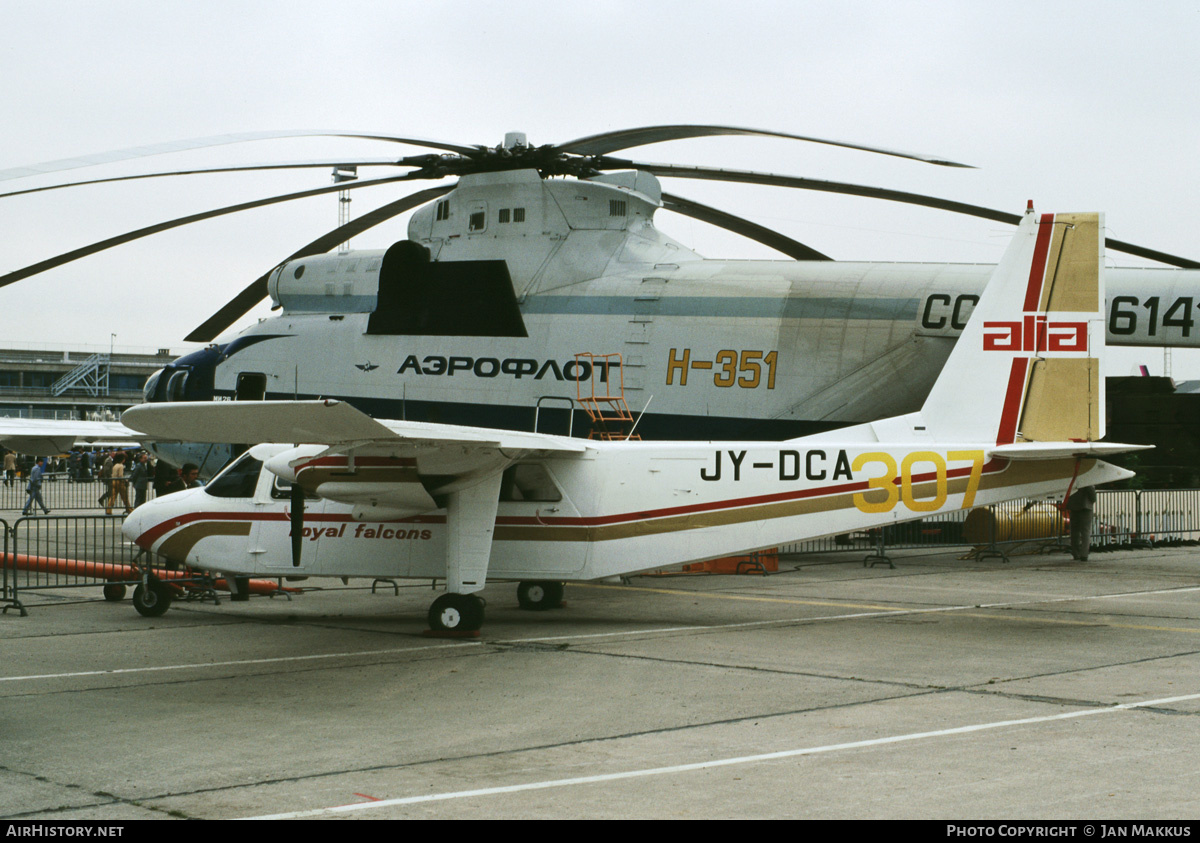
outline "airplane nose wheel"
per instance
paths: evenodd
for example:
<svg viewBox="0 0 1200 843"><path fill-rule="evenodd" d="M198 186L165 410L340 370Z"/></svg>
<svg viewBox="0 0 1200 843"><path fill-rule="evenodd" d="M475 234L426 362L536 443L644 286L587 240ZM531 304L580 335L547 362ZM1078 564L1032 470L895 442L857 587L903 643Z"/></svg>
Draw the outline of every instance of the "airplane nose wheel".
<svg viewBox="0 0 1200 843"><path fill-rule="evenodd" d="M562 606L564 589L563 583L550 581L523 581L518 585L517 595L519 604L522 609L539 611L557 608Z"/></svg>
<svg viewBox="0 0 1200 843"><path fill-rule="evenodd" d="M431 606L428 615L428 622L431 629L440 632L466 632L480 630L484 617L484 601L474 594L447 593L438 598Z"/></svg>
<svg viewBox="0 0 1200 843"><path fill-rule="evenodd" d="M137 612L145 617L158 617L164 614L170 606L172 599L171 591L160 581L152 578L145 586L140 584L134 589L133 604Z"/></svg>

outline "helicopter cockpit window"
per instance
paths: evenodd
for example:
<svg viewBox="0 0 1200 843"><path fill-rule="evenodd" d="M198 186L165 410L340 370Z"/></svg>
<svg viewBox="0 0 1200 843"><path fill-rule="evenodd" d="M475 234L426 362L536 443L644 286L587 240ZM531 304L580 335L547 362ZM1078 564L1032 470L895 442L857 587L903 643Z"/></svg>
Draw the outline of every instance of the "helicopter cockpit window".
<svg viewBox="0 0 1200 843"><path fill-rule="evenodd" d="M233 463L213 479L205 488L205 492L209 495L221 498L252 498L262 469L262 462L247 454Z"/></svg>
<svg viewBox="0 0 1200 843"><path fill-rule="evenodd" d="M166 397L168 401L180 401L184 400L188 376L189 374L188 370L179 370L171 374L167 384L167 393Z"/></svg>
<svg viewBox="0 0 1200 843"><path fill-rule="evenodd" d="M500 501L505 502L527 501L532 502L556 502L562 500L562 496L546 468L540 464L530 463L511 466L503 473L501 485Z"/></svg>
<svg viewBox="0 0 1200 843"><path fill-rule="evenodd" d="M447 199L439 202L436 207L436 221L441 221L448 220L450 216L450 201Z"/></svg>
<svg viewBox="0 0 1200 843"><path fill-rule="evenodd" d="M148 378L143 387L143 398L144 402L150 402L154 400L160 379L163 373L163 369L159 369Z"/></svg>

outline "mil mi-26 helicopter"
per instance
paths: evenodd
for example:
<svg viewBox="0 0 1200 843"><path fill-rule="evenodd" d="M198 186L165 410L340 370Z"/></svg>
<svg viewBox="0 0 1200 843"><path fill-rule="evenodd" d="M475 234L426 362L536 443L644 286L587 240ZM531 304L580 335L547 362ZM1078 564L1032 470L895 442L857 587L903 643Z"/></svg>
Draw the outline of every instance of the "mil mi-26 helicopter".
<svg viewBox="0 0 1200 843"><path fill-rule="evenodd" d="M336 131L266 132L205 138L0 171L0 180L240 141L316 135L364 138L433 148L439 152L392 159L364 158L174 170L3 193L0 197L81 184L193 173L333 166L346 181L327 187L247 202L140 229L0 276L2 286L81 257L176 226L283 201L390 182L457 179L404 196L315 239L259 278L185 339L209 343L268 295L279 312L233 337L178 359L147 380L145 401L337 398L378 417L567 434L580 410L579 395L623 396L639 436L649 439L782 439L912 411L919 408L962 330L993 265L841 262L756 223L662 190L659 178L709 179L832 192L904 202L1014 224L1022 216L908 192L768 173L652 163L613 157L612 153L662 141L721 135L768 136L829 144L948 166L966 166L945 159L771 131L724 126L678 125L622 130L536 147L515 131L494 148L391 135ZM1174 269L1107 268L1106 342L1113 345L1200 346L1192 306L1200 307L1200 263L1110 239L1105 248L1162 261ZM704 257L656 229L652 217L662 207L752 238L787 255L787 260L717 260ZM327 253L353 236L412 209L406 238L384 249ZM176 450L160 446L173 461L206 461L210 472L226 460L228 449ZM401 175L358 180L358 166L405 167ZM1027 340L1036 351L1039 327L1031 326Z"/></svg>

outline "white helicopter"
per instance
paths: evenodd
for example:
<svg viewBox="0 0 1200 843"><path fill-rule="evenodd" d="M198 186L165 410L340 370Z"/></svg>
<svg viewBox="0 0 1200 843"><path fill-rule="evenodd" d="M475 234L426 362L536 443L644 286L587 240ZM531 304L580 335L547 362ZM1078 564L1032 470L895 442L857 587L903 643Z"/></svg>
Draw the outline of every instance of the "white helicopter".
<svg viewBox="0 0 1200 843"><path fill-rule="evenodd" d="M1051 495L1132 475L1097 458L1142 447L1104 442L1104 397L1098 374L1104 342L1101 217L1097 214L1025 216L945 368L918 413L783 442L603 442L536 433L373 419L341 401L146 403L125 412L123 423L156 439L247 438L260 441L205 487L160 497L135 510L122 527L128 539L177 563L237 576L413 577L445 579L447 592L433 602L427 620L434 631L473 632L483 623L484 605L477 595L488 580L520 580L519 601L529 609L558 605L565 582L591 580L725 556L817 536L853 531L1022 497ZM134 594L139 613L158 616L170 606L170 587L152 580Z"/></svg>
<svg viewBox="0 0 1200 843"><path fill-rule="evenodd" d="M614 151L667 140L718 135L759 135L833 144L946 166L964 166L944 159L757 129L683 125L622 130L537 147L515 132L494 148L362 132L268 132L184 141L1 171L0 179L24 177L165 152L249 140L324 134L421 145L443 152L402 158L311 161L169 171L99 181L242 169L335 166L348 176L360 166L401 166L406 173L247 202L139 229L0 276L0 286L140 237L227 213L333 191L406 180L460 178L389 203L314 240L250 285L186 339L209 342L268 294L281 312L232 338L179 359L146 382L146 401L338 398L376 417L563 433L584 421L579 392L620 393L639 417L638 434L646 439L712 438L781 439L918 409L964 326L992 269L990 265L839 262L770 229L662 190L658 177L716 179L869 196L1015 223L1020 216L913 193L774 174L648 163L611 157ZM1192 308L1200 305L1200 273L1195 262L1109 239L1108 248L1158 259L1178 269L1110 269L1106 327L1111 344L1200 345ZM664 207L751 237L789 255L786 261L707 260L658 231L652 219ZM414 207L406 239L384 250L323 254L351 237ZM157 446L174 463L197 462L207 475L228 461L229 446ZM0 193L1 198L95 181ZM576 352L620 355L578 361Z"/></svg>

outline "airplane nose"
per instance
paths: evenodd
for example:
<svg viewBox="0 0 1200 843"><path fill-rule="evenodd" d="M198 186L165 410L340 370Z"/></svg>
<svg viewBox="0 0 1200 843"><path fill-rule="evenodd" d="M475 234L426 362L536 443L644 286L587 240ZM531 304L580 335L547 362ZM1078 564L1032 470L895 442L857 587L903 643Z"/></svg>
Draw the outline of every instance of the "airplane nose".
<svg viewBox="0 0 1200 843"><path fill-rule="evenodd" d="M147 531L150 525L150 520L148 516L148 504L143 504L127 516L122 525L122 532L126 539L142 547L147 547L138 541Z"/></svg>

